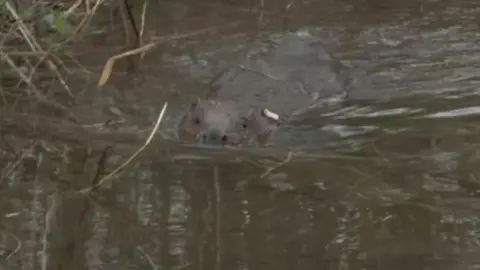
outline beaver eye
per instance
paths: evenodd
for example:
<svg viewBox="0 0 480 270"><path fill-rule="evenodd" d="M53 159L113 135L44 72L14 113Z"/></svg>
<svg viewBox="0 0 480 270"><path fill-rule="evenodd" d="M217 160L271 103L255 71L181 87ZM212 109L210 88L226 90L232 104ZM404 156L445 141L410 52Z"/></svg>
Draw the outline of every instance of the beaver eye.
<svg viewBox="0 0 480 270"><path fill-rule="evenodd" d="M193 122L198 125L199 123L200 125L200 121L201 122L199 118L195 118L194 117Z"/></svg>
<svg viewBox="0 0 480 270"><path fill-rule="evenodd" d="M245 123L242 123L241 126L241 127L245 129L249 126Z"/></svg>

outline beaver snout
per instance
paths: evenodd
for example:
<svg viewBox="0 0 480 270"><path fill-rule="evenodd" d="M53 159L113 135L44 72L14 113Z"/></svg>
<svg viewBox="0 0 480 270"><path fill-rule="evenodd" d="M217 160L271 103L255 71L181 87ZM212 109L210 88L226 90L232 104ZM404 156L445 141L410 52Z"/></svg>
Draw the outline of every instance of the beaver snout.
<svg viewBox="0 0 480 270"><path fill-rule="evenodd" d="M229 143L230 143L229 136L223 132L216 130L208 130L201 135L201 139L203 143L218 145L225 145Z"/></svg>
<svg viewBox="0 0 480 270"><path fill-rule="evenodd" d="M266 109L260 110L250 107L241 107L233 101L203 100L199 99L194 103L180 121L178 129L178 135L180 139L186 142L196 142L206 144L221 146L238 146L243 144L260 143L265 143L271 133L276 130L279 124L278 115Z"/></svg>

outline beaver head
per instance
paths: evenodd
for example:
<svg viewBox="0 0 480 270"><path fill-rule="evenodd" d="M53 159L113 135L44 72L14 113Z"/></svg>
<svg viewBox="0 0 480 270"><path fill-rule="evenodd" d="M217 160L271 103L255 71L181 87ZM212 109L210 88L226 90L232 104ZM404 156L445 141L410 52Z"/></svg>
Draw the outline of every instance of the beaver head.
<svg viewBox="0 0 480 270"><path fill-rule="evenodd" d="M246 145L256 143L265 144L269 135L277 129L280 123L278 115L265 109L259 109L251 107L242 107L232 101L206 100L198 99L181 119L178 129L179 138L185 142L210 144L228 146Z"/></svg>

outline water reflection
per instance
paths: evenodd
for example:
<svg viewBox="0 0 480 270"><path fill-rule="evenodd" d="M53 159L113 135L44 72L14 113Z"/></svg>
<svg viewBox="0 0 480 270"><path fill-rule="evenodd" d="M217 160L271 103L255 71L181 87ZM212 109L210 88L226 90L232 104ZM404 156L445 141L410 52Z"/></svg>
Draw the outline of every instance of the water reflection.
<svg viewBox="0 0 480 270"><path fill-rule="evenodd" d="M478 212L480 183L478 169L478 126L475 121L477 112L478 28L475 22L480 5L475 1L324 1L304 1L266 2L261 18L260 2L226 1L220 4L203 1L160 1L160 17L152 6L148 27L158 35L235 22L245 22L241 27L217 32L207 38L193 38L184 44L180 40L149 55L146 64L125 89L125 104L138 104L132 119L147 117L166 96L171 95L171 114L165 127L172 132L176 116L189 98L199 95L199 86L184 78L205 79L234 60L247 37L260 30L278 33L293 28L309 29L321 36L339 59L352 70L351 81L354 92L348 104L307 111L279 136L277 146L265 149L220 149L181 145L168 132L146 151L108 186L87 197L75 191L90 185L126 160L136 146L93 144L61 143L59 137L27 140L10 133L3 135L0 160L2 169L1 195L0 268L7 269L309 269L477 269L480 236ZM287 19L278 11L291 4ZM180 93L158 90L180 88Z"/></svg>

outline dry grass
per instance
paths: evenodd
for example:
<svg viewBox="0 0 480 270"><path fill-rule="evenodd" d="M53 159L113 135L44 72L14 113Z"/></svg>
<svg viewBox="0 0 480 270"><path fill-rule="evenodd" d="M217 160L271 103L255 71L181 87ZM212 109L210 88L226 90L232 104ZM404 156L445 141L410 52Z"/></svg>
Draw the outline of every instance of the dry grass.
<svg viewBox="0 0 480 270"><path fill-rule="evenodd" d="M70 58L70 46L75 44L82 34L88 34L89 24L106 0L73 0L60 11L41 7L45 0L9 0L0 2L0 27L8 27L0 30L0 161L8 160L7 153L13 152L6 148L5 135L11 138L17 137L9 133L13 130L4 128L9 113L37 107L37 105L61 113L51 117L59 118L63 115L76 126L81 126L76 116L65 101L73 100L78 93L78 87L67 84L67 77L78 69L65 61ZM0 179L6 179L23 159L21 154L17 161L12 163L1 162L4 166L0 166ZM25 115L26 119L17 124L20 134L24 129L23 124L30 123L35 130L36 123L28 120L29 115L36 112L35 110ZM52 94L47 83L56 82L64 89ZM55 31L42 31L41 26ZM68 24L70 30L62 29ZM58 1L47 0L57 5ZM26 3L32 3L32 6L25 6ZM44 21L47 16L52 20ZM26 14L26 10L34 12ZM62 129L59 127L51 132ZM8 18L8 25L4 19ZM19 3L25 5L20 7Z"/></svg>
<svg viewBox="0 0 480 270"><path fill-rule="evenodd" d="M48 94L38 86L38 80L42 77L49 77L56 81L60 82L65 94L72 99L75 94L67 83L65 78L71 71L61 59L63 58L59 49L68 49L68 42L72 40L91 18L95 13L103 0L98 0L93 9L88 9L82 14L83 18L74 31L67 36L48 33L45 34L35 31L38 25L37 21L18 13L22 8L16 8L14 2L6 0L0 10L2 16L12 18L12 23L8 30L3 36L0 42L0 52L2 71L1 75L10 74L13 80L18 82L14 87L1 87L0 90L3 106L8 106L7 95L12 96L17 96L22 94L19 90L24 90L23 95L29 97L33 97L32 102L39 103L63 112L72 120L76 121L76 118L70 110L65 106L56 101L53 97L48 97ZM57 24L65 24L67 18L73 14L78 8L83 0L78 0L64 12L57 14ZM36 11L41 1L34 1L35 5L28 8L28 10ZM0 84L5 85L3 80ZM54 16L53 11L50 15ZM59 33L62 30L57 29Z"/></svg>
<svg viewBox="0 0 480 270"><path fill-rule="evenodd" d="M16 74L20 81L27 85L25 89L28 96L34 95L37 102L39 102L54 107L63 111L68 111L65 107L51 100L47 99L43 93L37 88L33 82L33 77L34 77L38 67L42 63L46 63L48 68L62 84L66 92L71 96L72 92L61 75L60 63L56 63L55 58L49 56L48 50L43 49L39 42L36 39L29 28L16 11L12 4L7 0L4 5L5 9L4 11L13 18L15 22L7 33L3 38L0 44L0 54L1 58L6 65L10 67L12 71ZM9 40L15 39L15 37L20 37L24 44L26 44L31 56L23 55L27 61L25 61L26 66L19 66L12 58L11 53L6 45ZM3 86L1 94L5 102L6 100ZM11 36L19 32L20 36ZM32 59L36 59L36 63L32 63Z"/></svg>
<svg viewBox="0 0 480 270"><path fill-rule="evenodd" d="M4 8L0 10L13 19L13 23L8 31L0 41L0 50L1 64L9 68L8 72L14 76L18 82L14 88L18 95L18 89L24 89L27 96L34 97L34 101L63 112L68 115L71 120L76 121L76 117L66 108L39 88L35 80L41 74L47 74L55 80L60 82L66 95L73 99L76 93L67 83L65 77L72 73L71 69L61 59L66 57L59 50L68 50L68 46L84 33L95 15L106 0L95 0L92 4L90 0L76 0L58 16L64 23L75 14L78 22L67 35L62 35L60 41L54 42L52 38L35 35L30 24L19 14L10 0L4 3ZM146 15L148 1L144 1L142 8L140 29L135 29L135 42L133 47L128 45L131 39L128 29L130 25L136 26L125 13L129 12L123 6L122 18L125 30L126 41L125 47L130 49L125 52L112 56L106 63L97 85L102 86L109 81L115 62L120 59L138 54L143 58L146 52L160 43L199 36L215 32L220 28L229 28L238 26L242 22L236 22L226 26L212 27L170 36L151 37L150 41L144 42ZM5 91L9 88L1 87L0 92L0 97L3 103L7 103ZM13 40L20 42L22 46L11 46L7 45ZM124 2L119 0L113 0L120 4ZM20 65L15 59L22 59Z"/></svg>
<svg viewBox="0 0 480 270"><path fill-rule="evenodd" d="M115 176L123 169L133 161L153 140L154 136L157 132L160 124L165 114L168 103L165 103L162 109L157 118L156 123L152 129L149 136L146 140L144 144L138 149L123 163L112 171L112 172L105 176L92 186L91 187L80 190L80 193L87 193L92 191L96 188L100 186L110 180Z"/></svg>
<svg viewBox="0 0 480 270"><path fill-rule="evenodd" d="M77 86L69 85L66 78L71 74L79 70L61 59L70 59L76 62L69 54L69 48L84 34L88 35L89 24L107 0L74 0L59 15L60 21L64 23L69 22L72 17L76 23L72 23L68 33L59 30L55 33L40 33L33 27L37 23L19 13L12 0L0 2L0 11L13 18L13 22L7 32L0 38L0 72L8 73L16 84L7 88L1 75L0 80L0 110L10 109L15 112L18 100L26 101L28 107L38 104L61 112L76 127L80 128L84 126L71 109L70 106L59 100L73 100L78 93ZM216 33L220 30L234 28L241 25L241 21L233 22L227 25L209 27L173 35L145 37L146 13L148 1L144 1L141 10L141 21L137 30L128 6L123 6L122 15L126 41L122 44L126 51L112 56L106 61L99 79L98 86L103 86L109 81L115 64L117 60L139 54L141 58L158 44L173 41L183 40ZM166 102L156 125L146 143L139 149L123 164L92 187L81 192L90 191L115 175L135 158L151 141L166 109ZM53 81L60 82L63 90L52 95L40 81L45 75ZM1 131L3 112L0 112L0 140L3 135ZM12 163L13 167L5 168L7 175L17 165ZM109 0L117 4L127 3L122 0ZM134 36L130 34L128 28L134 28ZM89 72L85 67L78 63L82 70ZM33 3L37 3L48 0L38 0ZM52 133L61 129L53 128ZM132 46L131 39L136 39ZM95 133L94 129L86 132Z"/></svg>

